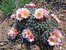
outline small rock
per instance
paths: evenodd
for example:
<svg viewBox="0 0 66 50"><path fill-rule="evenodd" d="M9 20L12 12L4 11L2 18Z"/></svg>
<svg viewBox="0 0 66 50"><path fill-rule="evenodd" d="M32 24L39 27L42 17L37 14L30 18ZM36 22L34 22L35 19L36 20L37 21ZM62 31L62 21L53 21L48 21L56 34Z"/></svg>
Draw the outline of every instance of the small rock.
<svg viewBox="0 0 66 50"><path fill-rule="evenodd" d="M19 44L17 45L16 46L17 49L21 49L21 44Z"/></svg>
<svg viewBox="0 0 66 50"><path fill-rule="evenodd" d="M33 46L31 46L31 50L41 50L39 46L35 45Z"/></svg>
<svg viewBox="0 0 66 50"><path fill-rule="evenodd" d="M1 41L0 46L3 46L5 44L2 42Z"/></svg>
<svg viewBox="0 0 66 50"><path fill-rule="evenodd" d="M27 50L27 46L24 44L22 44L22 49Z"/></svg>
<svg viewBox="0 0 66 50"><path fill-rule="evenodd" d="M62 50L62 46L60 46L60 50Z"/></svg>

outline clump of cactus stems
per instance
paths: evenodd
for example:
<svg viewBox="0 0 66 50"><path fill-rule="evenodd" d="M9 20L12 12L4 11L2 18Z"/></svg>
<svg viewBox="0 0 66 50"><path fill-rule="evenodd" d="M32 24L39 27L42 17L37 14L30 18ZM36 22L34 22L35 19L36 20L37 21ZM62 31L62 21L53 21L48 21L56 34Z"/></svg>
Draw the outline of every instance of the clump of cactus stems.
<svg viewBox="0 0 66 50"><path fill-rule="evenodd" d="M25 8L22 8L23 9L19 8L19 10L17 10L18 13L14 13L14 15L10 17L13 18L15 21L13 25L14 28L16 28L17 31L16 32L18 32L17 36L14 35L16 37L11 39L11 38L8 38L9 40L13 42L13 41L18 41L18 39L21 39L21 43L26 43L29 46L31 44L32 45L33 44L43 45L45 44L48 45L48 41L47 41L50 35L50 32L52 32L55 29L59 28L57 27L58 25L57 25L57 22L60 21L56 17L54 17L54 15L50 15L50 12L47 10L42 8L34 8L36 6L32 4L27 4ZM18 12L18 11L21 11L21 10L23 11L26 10L25 14L22 14L23 15L23 17L21 15L22 12L20 13L20 12ZM29 47L28 47L28 50L29 50ZM52 19L51 17L53 17ZM29 32L28 34L27 32ZM27 9L29 9L27 10ZM29 12L29 11L31 11ZM25 15L25 14L27 14ZM19 17L17 18L17 17ZM53 19L55 19L53 20ZM14 40L12 41L12 40ZM29 11L28 10L29 10ZM37 11L37 12L36 11ZM28 12L28 13L27 13ZM36 13L35 12L36 12ZM20 18L19 18L20 17ZM13 36L12 37L13 37ZM19 41L20 42L20 41Z"/></svg>

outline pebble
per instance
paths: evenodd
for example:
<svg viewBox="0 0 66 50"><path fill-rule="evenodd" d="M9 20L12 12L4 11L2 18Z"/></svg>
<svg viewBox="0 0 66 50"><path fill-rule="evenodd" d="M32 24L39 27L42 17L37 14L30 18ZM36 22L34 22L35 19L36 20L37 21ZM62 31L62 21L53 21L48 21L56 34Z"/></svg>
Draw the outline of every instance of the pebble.
<svg viewBox="0 0 66 50"><path fill-rule="evenodd" d="M1 41L0 46L3 46L5 44L2 42Z"/></svg>
<svg viewBox="0 0 66 50"><path fill-rule="evenodd" d="M16 46L17 49L21 49L21 44L19 44L17 45Z"/></svg>

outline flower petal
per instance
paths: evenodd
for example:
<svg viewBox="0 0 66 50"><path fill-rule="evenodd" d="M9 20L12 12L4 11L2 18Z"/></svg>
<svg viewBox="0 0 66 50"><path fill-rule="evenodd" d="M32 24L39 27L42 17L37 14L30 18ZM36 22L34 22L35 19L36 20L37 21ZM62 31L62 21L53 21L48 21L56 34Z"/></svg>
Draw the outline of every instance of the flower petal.
<svg viewBox="0 0 66 50"><path fill-rule="evenodd" d="M27 19L30 13L30 11L28 9L24 8L22 8L22 17L26 19L26 17Z"/></svg>
<svg viewBox="0 0 66 50"><path fill-rule="evenodd" d="M52 14L51 13L51 17L58 23L60 23L61 22L56 15Z"/></svg>
<svg viewBox="0 0 66 50"><path fill-rule="evenodd" d="M24 7L28 8L32 8L36 6L35 4L31 3L30 4L26 4Z"/></svg>
<svg viewBox="0 0 66 50"><path fill-rule="evenodd" d="M34 37L31 31L29 30L31 29L24 29L22 33L23 38L25 38L30 42L34 41Z"/></svg>
<svg viewBox="0 0 66 50"><path fill-rule="evenodd" d="M57 38L53 36L50 36L48 40L50 46L51 44L51 46L54 45L60 45L61 39Z"/></svg>
<svg viewBox="0 0 66 50"><path fill-rule="evenodd" d="M9 37L10 35L10 37L15 39L15 38L18 34L17 30L13 27L9 30L8 35Z"/></svg>
<svg viewBox="0 0 66 50"><path fill-rule="evenodd" d="M12 19L16 19L16 15L14 14L12 14L10 18Z"/></svg>
<svg viewBox="0 0 66 50"><path fill-rule="evenodd" d="M40 8L36 10L34 14L35 18L38 19L42 19L43 17L43 12L44 14L43 9L44 8Z"/></svg>
<svg viewBox="0 0 66 50"><path fill-rule="evenodd" d="M54 28L53 32L50 33L51 36L56 36L58 38L62 38L62 33L59 31L61 30L55 29Z"/></svg>
<svg viewBox="0 0 66 50"><path fill-rule="evenodd" d="M18 10L17 8L16 15L16 19L20 21L23 19L22 14L22 9L20 7Z"/></svg>

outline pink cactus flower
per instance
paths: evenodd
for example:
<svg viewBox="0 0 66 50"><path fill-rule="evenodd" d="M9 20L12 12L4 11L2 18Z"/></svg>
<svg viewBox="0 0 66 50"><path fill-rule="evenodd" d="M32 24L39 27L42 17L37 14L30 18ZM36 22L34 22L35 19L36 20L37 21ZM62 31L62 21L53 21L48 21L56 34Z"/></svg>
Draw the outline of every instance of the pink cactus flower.
<svg viewBox="0 0 66 50"><path fill-rule="evenodd" d="M12 19L16 19L16 14L12 14L10 18Z"/></svg>
<svg viewBox="0 0 66 50"><path fill-rule="evenodd" d="M56 45L60 45L61 39L57 38L53 36L50 36L48 40L49 44L49 45L54 46Z"/></svg>
<svg viewBox="0 0 66 50"><path fill-rule="evenodd" d="M22 9L20 7L18 10L17 8L16 15L16 19L20 21L23 19L22 14Z"/></svg>
<svg viewBox="0 0 66 50"><path fill-rule="evenodd" d="M49 14L49 11L45 10L47 9L40 8L36 10L34 15L36 19L38 19L47 18Z"/></svg>
<svg viewBox="0 0 66 50"><path fill-rule="evenodd" d="M34 41L34 37L32 33L29 29L24 29L22 33L23 38L25 38L30 42Z"/></svg>
<svg viewBox="0 0 66 50"><path fill-rule="evenodd" d="M49 34L52 36L54 36L58 38L62 38L62 32L61 34L60 30L56 29L54 29L54 31Z"/></svg>
<svg viewBox="0 0 66 50"><path fill-rule="evenodd" d="M44 9L42 8L40 8L36 10L34 14L35 18L38 19L42 19L44 14Z"/></svg>
<svg viewBox="0 0 66 50"><path fill-rule="evenodd" d="M22 8L22 17L26 19L27 18L29 17L30 11L28 9L24 8Z"/></svg>
<svg viewBox="0 0 66 50"><path fill-rule="evenodd" d="M58 23L62 23L61 22L56 15L52 14L51 13L51 17Z"/></svg>
<svg viewBox="0 0 66 50"><path fill-rule="evenodd" d="M48 12L45 8L44 11L44 18L47 18L49 14L49 10Z"/></svg>
<svg viewBox="0 0 66 50"><path fill-rule="evenodd" d="M30 13L28 9L24 8L19 8L18 10L17 8L16 15L16 19L21 21L24 17L25 19L28 18L28 17Z"/></svg>
<svg viewBox="0 0 66 50"><path fill-rule="evenodd" d="M28 8L32 8L36 6L35 4L31 3L30 4L26 4L24 7Z"/></svg>
<svg viewBox="0 0 66 50"><path fill-rule="evenodd" d="M9 30L8 35L9 36L10 36L15 39L15 38L18 34L17 30L13 27Z"/></svg>

